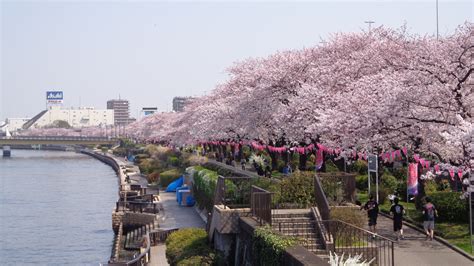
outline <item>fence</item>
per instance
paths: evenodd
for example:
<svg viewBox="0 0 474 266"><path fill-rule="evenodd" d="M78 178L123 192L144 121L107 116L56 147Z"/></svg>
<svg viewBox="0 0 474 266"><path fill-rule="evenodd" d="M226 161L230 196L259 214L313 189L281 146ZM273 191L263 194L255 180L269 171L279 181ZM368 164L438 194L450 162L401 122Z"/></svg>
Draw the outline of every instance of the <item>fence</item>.
<svg viewBox="0 0 474 266"><path fill-rule="evenodd" d="M260 224L267 223L272 226L272 193L265 190L256 186L252 186L251 191L251 212L254 217L258 220Z"/></svg>
<svg viewBox="0 0 474 266"><path fill-rule="evenodd" d="M376 236L371 232L339 220L326 220L324 221L312 221L298 222L290 221L278 222L274 224L275 230L283 234L290 234L298 237L301 241L299 244L312 251L321 254L329 254L330 252L340 255L345 254L345 256L353 256L361 255L361 261L371 262L370 265L384 265L394 266L394 241L378 235ZM319 233L318 227L326 228L325 237ZM330 242L326 242L321 239L330 239Z"/></svg>
<svg viewBox="0 0 474 266"><path fill-rule="evenodd" d="M355 198L355 174L343 173L317 173L318 178L319 176L319 181L323 189L328 200L334 202L334 204L338 205L343 202L354 202Z"/></svg>
<svg viewBox="0 0 474 266"><path fill-rule="evenodd" d="M128 202L123 201L119 201L117 202L116 203L116 212L123 211L128 211L136 213L150 213L157 214L161 208L159 204L147 202L140 202L126 201Z"/></svg>
<svg viewBox="0 0 474 266"><path fill-rule="evenodd" d="M348 223L338 220L328 220L326 221L322 221L329 235L333 242L333 246L328 248L327 250L340 255L344 254L352 256L360 255L362 256L362 260L371 261L370 265L388 265L392 266L395 265L394 250L394 241L380 235L376 235L371 232Z"/></svg>

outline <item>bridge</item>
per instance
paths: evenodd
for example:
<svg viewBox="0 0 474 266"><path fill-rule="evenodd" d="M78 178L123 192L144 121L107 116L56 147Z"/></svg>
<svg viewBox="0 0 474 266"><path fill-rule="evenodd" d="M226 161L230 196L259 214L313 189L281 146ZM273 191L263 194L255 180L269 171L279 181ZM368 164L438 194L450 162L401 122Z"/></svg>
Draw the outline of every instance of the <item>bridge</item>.
<svg viewBox="0 0 474 266"><path fill-rule="evenodd" d="M10 137L0 137L0 146L21 145L112 145L118 142L118 138L104 137L76 137L54 136L14 136Z"/></svg>

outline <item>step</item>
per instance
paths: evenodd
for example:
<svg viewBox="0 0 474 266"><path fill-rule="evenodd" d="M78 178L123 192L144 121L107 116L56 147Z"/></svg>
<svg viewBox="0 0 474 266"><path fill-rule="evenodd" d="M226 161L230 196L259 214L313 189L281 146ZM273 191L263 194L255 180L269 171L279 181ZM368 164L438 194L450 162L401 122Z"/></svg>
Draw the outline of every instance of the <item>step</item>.
<svg viewBox="0 0 474 266"><path fill-rule="evenodd" d="M272 223L283 222L314 222L316 221L309 217L299 217L279 218L272 217Z"/></svg>

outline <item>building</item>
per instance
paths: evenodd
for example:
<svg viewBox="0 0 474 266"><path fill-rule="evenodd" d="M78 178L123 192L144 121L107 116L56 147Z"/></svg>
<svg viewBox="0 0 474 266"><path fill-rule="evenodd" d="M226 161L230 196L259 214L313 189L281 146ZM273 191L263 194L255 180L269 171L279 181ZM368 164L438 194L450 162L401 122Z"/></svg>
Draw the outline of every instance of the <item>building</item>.
<svg viewBox="0 0 474 266"><path fill-rule="evenodd" d="M49 106L48 109L41 112L34 117L23 124L23 129L34 128L39 128L55 126L65 126L69 125L70 127L77 128L95 126L114 125L114 110L97 110L92 107L88 107L76 109L62 109L61 106Z"/></svg>
<svg viewBox="0 0 474 266"><path fill-rule="evenodd" d="M181 112L184 111L184 107L190 103L191 103L194 98L192 97L174 97L173 100L173 111L177 112Z"/></svg>
<svg viewBox="0 0 474 266"><path fill-rule="evenodd" d="M3 127L9 131L11 132L15 132L22 129L23 125L31 119L29 118L7 118Z"/></svg>
<svg viewBox="0 0 474 266"><path fill-rule="evenodd" d="M157 113L158 109L157 107L143 107L141 111L141 118Z"/></svg>
<svg viewBox="0 0 474 266"><path fill-rule="evenodd" d="M107 101L107 109L109 109L113 110L114 114L114 124L117 125L125 125L135 121L135 119L134 118L130 118L129 105L129 104L128 100L118 99L119 100L114 99L116 100L111 100Z"/></svg>

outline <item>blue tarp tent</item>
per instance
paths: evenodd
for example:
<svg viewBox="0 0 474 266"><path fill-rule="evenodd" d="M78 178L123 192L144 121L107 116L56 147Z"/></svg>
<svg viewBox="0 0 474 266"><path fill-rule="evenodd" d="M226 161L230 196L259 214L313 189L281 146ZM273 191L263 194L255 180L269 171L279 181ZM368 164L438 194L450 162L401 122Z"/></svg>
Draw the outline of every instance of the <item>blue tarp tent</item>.
<svg viewBox="0 0 474 266"><path fill-rule="evenodd" d="M184 182L184 177L182 176L180 177L176 180L169 184L166 190L166 192L175 192L177 188L182 186Z"/></svg>

